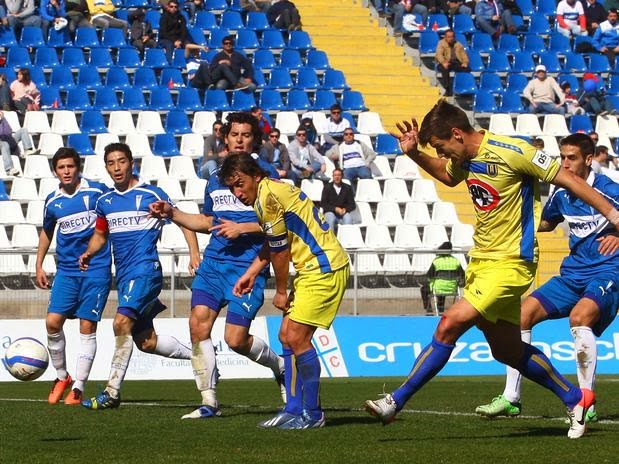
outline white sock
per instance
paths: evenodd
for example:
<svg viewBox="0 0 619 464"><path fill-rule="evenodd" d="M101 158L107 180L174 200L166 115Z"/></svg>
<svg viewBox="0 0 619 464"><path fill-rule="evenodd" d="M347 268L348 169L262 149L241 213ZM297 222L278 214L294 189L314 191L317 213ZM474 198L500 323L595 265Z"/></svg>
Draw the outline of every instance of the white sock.
<svg viewBox="0 0 619 464"><path fill-rule="evenodd" d="M268 346L264 340L256 336L253 336L253 342L247 357L255 362L271 369L275 376L279 375L283 372L284 368L283 358L279 356Z"/></svg>
<svg viewBox="0 0 619 464"><path fill-rule="evenodd" d="M88 379L95 356L97 347L96 333L88 334L80 334L80 351L78 355L76 371L76 380L73 386L74 389L78 389L83 392L84 390L85 384Z"/></svg>
<svg viewBox="0 0 619 464"><path fill-rule="evenodd" d="M126 374L132 354L133 346L133 337L130 335L124 335L120 336L115 336L115 349L111 364L109 380L105 390L114 398L118 398L120 388Z"/></svg>
<svg viewBox="0 0 619 464"><path fill-rule="evenodd" d="M196 385L201 394L203 404L216 408L218 408L218 403L215 390L219 375L217 367L214 347L211 339L205 340L192 344L192 350L191 361Z"/></svg>
<svg viewBox="0 0 619 464"><path fill-rule="evenodd" d="M66 356L65 349L66 343L64 331L61 330L60 332L52 334L48 334L48 348L53 365L57 372L57 379L63 380L67 378L68 374L66 367Z"/></svg>
<svg viewBox="0 0 619 464"><path fill-rule="evenodd" d="M506 371L506 383L503 395L505 399L511 402L518 402L520 399L522 376L518 370L507 366ZM531 330L521 330L521 338L523 342L530 344L531 340Z"/></svg>
<svg viewBox="0 0 619 464"><path fill-rule="evenodd" d="M188 360L191 359L191 349L187 346L179 342L179 340L172 336L168 335L157 335L157 342L154 353L166 357L176 359L184 359Z"/></svg>
<svg viewBox="0 0 619 464"><path fill-rule="evenodd" d="M576 359L578 383L581 388L587 388L593 391L595 382L595 374L597 362L597 347L596 340L591 328L583 326L571 327L571 332L575 342Z"/></svg>

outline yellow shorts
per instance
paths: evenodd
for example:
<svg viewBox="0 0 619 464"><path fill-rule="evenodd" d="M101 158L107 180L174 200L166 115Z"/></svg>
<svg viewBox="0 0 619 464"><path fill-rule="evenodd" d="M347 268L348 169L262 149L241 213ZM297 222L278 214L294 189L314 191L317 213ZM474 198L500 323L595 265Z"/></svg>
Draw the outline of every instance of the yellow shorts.
<svg viewBox="0 0 619 464"><path fill-rule="evenodd" d="M330 273L298 274L294 281L294 295L288 311L289 318L296 322L326 329L330 327L336 315L344 295L350 271L348 265Z"/></svg>
<svg viewBox="0 0 619 464"><path fill-rule="evenodd" d="M499 319L520 325L520 312L521 298L533 281L538 264L523 261L519 259L485 260L472 258L465 273L466 281L464 292L464 298L487 320L494 323Z"/></svg>

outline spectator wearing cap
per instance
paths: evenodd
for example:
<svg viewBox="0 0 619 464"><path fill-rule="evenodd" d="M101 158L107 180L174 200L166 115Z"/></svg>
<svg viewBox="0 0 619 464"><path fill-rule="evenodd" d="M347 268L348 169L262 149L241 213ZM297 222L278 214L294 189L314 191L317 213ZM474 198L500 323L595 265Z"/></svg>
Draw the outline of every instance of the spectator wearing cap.
<svg viewBox="0 0 619 464"><path fill-rule="evenodd" d="M561 0L557 6L556 14L557 22L557 31L568 38L571 36L582 36L587 35L586 19L582 3L575 0Z"/></svg>
<svg viewBox="0 0 619 464"><path fill-rule="evenodd" d="M563 92L561 88L553 77L547 75L546 68L543 64L535 67L535 76L527 85L523 91L523 95L530 103L529 110L531 113L550 114L558 114L565 115L566 110L564 106L565 101ZM555 103L558 98L559 103Z"/></svg>
<svg viewBox="0 0 619 464"><path fill-rule="evenodd" d="M619 51L619 22L618 24L619 15L617 9L609 9L606 21L602 22L594 34L592 42L593 47L599 52L606 55L612 68L615 66L615 56Z"/></svg>
<svg viewBox="0 0 619 464"><path fill-rule="evenodd" d="M435 56L436 66L442 77L442 86L446 89L445 96L452 96L452 83L451 72L469 72L469 58L462 44L456 41L454 32L450 30L445 32L443 39L438 42L436 49Z"/></svg>
<svg viewBox="0 0 619 464"><path fill-rule="evenodd" d="M607 16L607 12L603 5L596 0L580 0L582 4L586 21L586 25L588 34L592 36L595 32L601 23L605 21Z"/></svg>
<svg viewBox="0 0 619 464"><path fill-rule="evenodd" d="M213 57L209 68L211 80L215 85L217 89L225 90L229 88L233 89L253 91L256 89L256 85L253 81L253 66L250 60L240 53L234 50L234 36L225 36L222 40L222 45L223 49Z"/></svg>

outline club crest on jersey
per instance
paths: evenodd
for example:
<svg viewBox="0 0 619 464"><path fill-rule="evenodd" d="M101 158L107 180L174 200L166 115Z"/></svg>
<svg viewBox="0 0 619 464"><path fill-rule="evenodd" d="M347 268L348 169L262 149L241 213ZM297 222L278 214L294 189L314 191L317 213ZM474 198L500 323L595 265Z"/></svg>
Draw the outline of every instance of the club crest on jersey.
<svg viewBox="0 0 619 464"><path fill-rule="evenodd" d="M136 195L135 199L136 211L139 211L140 209L141 201L143 197L143 195Z"/></svg>
<svg viewBox="0 0 619 464"><path fill-rule="evenodd" d="M477 179L471 179L466 181L468 186L469 192L476 208L482 211L490 211L497 207L500 202L500 196L497 190L492 186L484 182Z"/></svg>
<svg viewBox="0 0 619 464"><path fill-rule="evenodd" d="M491 177L496 177L498 173L498 169L497 165L493 164L488 164L487 167L487 175Z"/></svg>

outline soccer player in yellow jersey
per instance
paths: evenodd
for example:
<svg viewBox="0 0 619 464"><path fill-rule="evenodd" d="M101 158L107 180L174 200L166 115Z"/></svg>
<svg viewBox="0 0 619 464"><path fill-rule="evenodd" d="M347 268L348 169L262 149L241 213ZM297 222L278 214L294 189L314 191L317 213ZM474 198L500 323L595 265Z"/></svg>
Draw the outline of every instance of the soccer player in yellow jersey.
<svg viewBox="0 0 619 464"><path fill-rule="evenodd" d="M287 402L285 408L274 417L260 423L260 427L276 427L284 429L302 429L322 427L325 423L325 417L320 402L320 362L311 340L317 327L329 328L335 317L344 294L349 273L349 259L322 215L308 197L298 188L286 183L270 179L251 156L246 153L240 152L231 154L224 160L219 174L221 183L229 186L233 194L244 204L253 206L266 237L266 241L259 255L237 282L232 293L238 295L251 292L256 276L271 262L274 270L276 291L272 304L284 312L279 337L284 349L285 375ZM291 293L287 291L289 263L292 259L297 274Z"/></svg>
<svg viewBox="0 0 619 464"><path fill-rule="evenodd" d="M406 381L397 389L383 398L365 403L366 410L386 424L394 421L397 413L416 392L442 369L449 359L458 338L473 326L477 326L484 334L496 359L520 371L524 376L553 391L567 407L570 424L568 438L578 438L585 433L584 419L587 409L596 401L592 391L575 387L555 370L548 358L538 349L522 341L520 334L520 299L534 279L538 254L535 234L539 225L541 213L538 179L563 187L603 214L616 228L619 223L619 212L605 199L584 181L567 170L560 170L558 163L522 140L474 130L463 110L441 100L425 117L419 130L415 119L397 125L401 133L398 137L402 150L423 169L439 181L450 186L466 181L476 210L475 246L470 252L471 261L466 271L464 297L452 305L442 316L430 344L421 351ZM438 158L419 152L418 144L432 146L437 152Z"/></svg>

